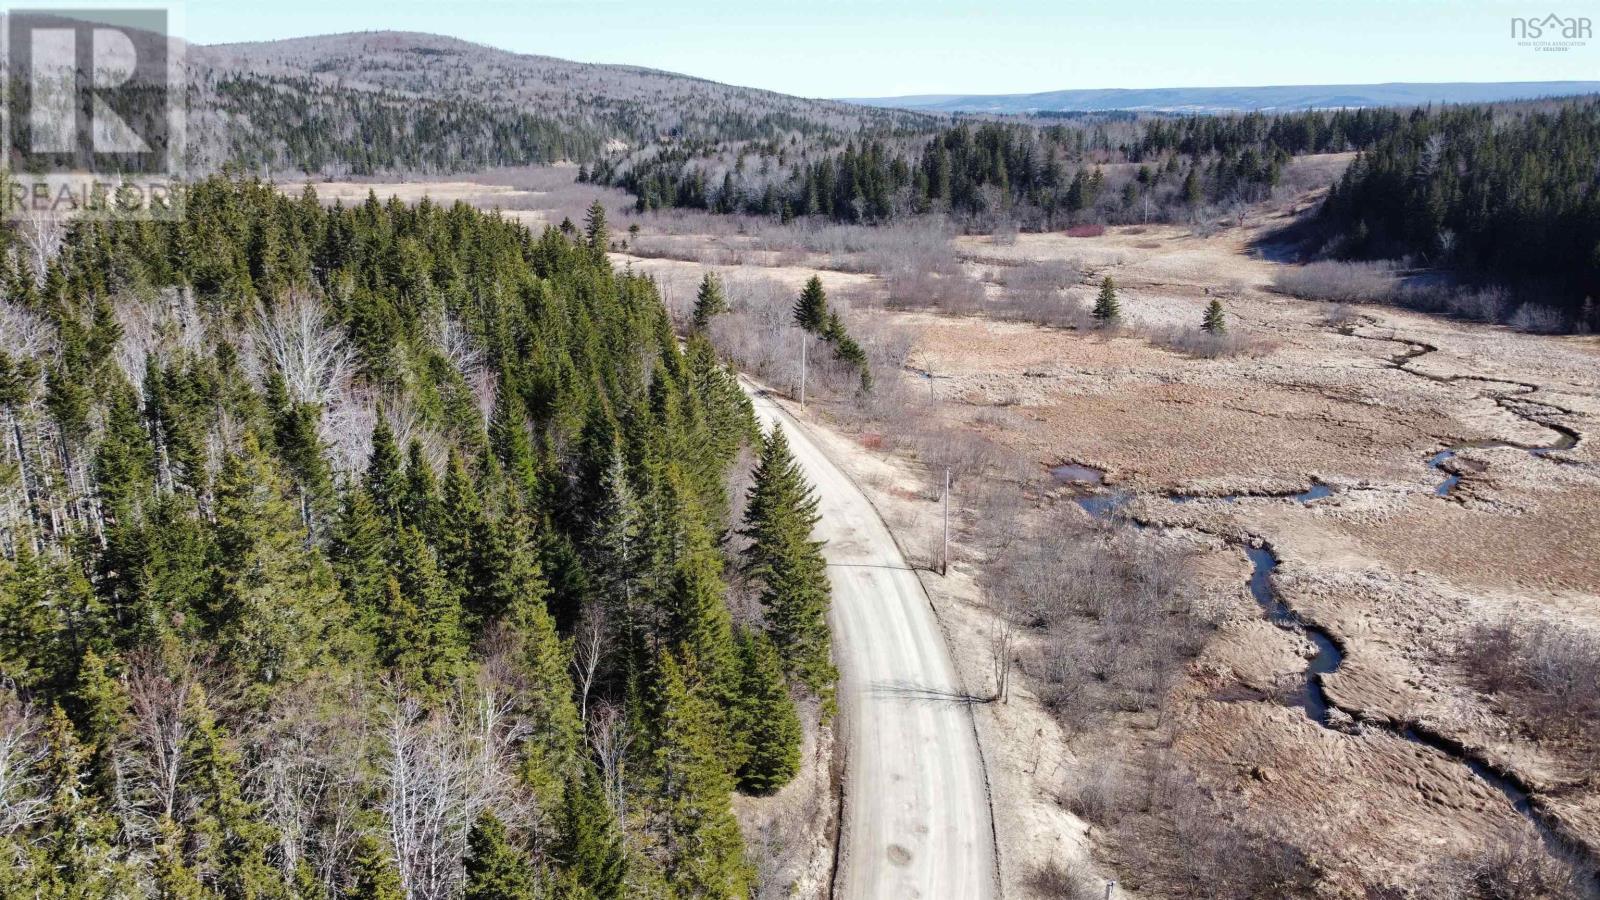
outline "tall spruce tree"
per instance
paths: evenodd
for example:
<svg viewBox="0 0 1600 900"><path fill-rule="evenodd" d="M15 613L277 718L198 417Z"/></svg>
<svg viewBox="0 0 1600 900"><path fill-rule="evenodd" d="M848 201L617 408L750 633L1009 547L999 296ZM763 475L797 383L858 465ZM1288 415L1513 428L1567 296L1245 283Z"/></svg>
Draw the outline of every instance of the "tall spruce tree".
<svg viewBox="0 0 1600 900"><path fill-rule="evenodd" d="M386 522L368 490L360 485L352 485L345 491L339 516L332 531L329 547L330 557L343 594L351 608L353 623L360 633L372 640L383 628L389 575L387 562L391 555L392 522Z"/></svg>
<svg viewBox="0 0 1600 900"><path fill-rule="evenodd" d="M1202 324L1202 330L1213 335L1221 335L1227 331L1223 306L1219 299L1213 299L1209 304L1205 312Z"/></svg>
<svg viewBox="0 0 1600 900"><path fill-rule="evenodd" d="M753 876L744 858L738 824L732 815L729 797L733 786L723 753L716 745L722 732L717 705L707 694L692 660L681 665L672 654L663 654L656 666L657 678L654 696L654 722L651 761L653 818L659 823L663 875L673 896L730 898L746 896Z"/></svg>
<svg viewBox="0 0 1600 900"><path fill-rule="evenodd" d="M794 702L789 693L778 652L767 634L756 632L745 636L741 641L742 683L738 707L739 731L745 743L745 756L737 772L740 789L753 794L770 794L788 783L800 769L802 728Z"/></svg>
<svg viewBox="0 0 1600 900"><path fill-rule="evenodd" d="M563 878L594 900L620 900L626 893L627 853L611 808L607 802L598 772L593 764L586 761L581 781L568 789L561 818L559 836L555 852L560 864Z"/></svg>
<svg viewBox="0 0 1600 900"><path fill-rule="evenodd" d="M408 677L416 687L441 691L459 671L465 657L465 633L462 627L460 599L452 584L440 573L434 553L418 530L410 526L401 526L397 531L388 565L391 574L386 587L386 614L381 642L385 662Z"/></svg>
<svg viewBox="0 0 1600 900"><path fill-rule="evenodd" d="M504 824L492 812L484 811L468 833L467 851L464 861L466 882L462 896L463 900L539 900L537 872L526 855L512 844Z"/></svg>
<svg viewBox="0 0 1600 900"><path fill-rule="evenodd" d="M1092 316L1101 327L1105 327L1113 325L1120 320L1121 314L1117 292L1112 277L1108 275L1104 277L1092 311Z"/></svg>
<svg viewBox="0 0 1600 900"><path fill-rule="evenodd" d="M573 697L573 683L568 673L569 653L561 640L546 602L550 594L527 528L517 520L507 518L495 524L491 531L484 567L493 575L487 586L486 614L504 623L515 644L514 662L526 688L521 701L532 731L524 747L524 779L547 806L558 804L580 756L583 728Z"/></svg>
<svg viewBox="0 0 1600 900"><path fill-rule="evenodd" d="M793 318L796 325L809 332L820 334L828 320L828 305L825 291L819 276L813 275L806 283L793 309Z"/></svg>
<svg viewBox="0 0 1600 900"><path fill-rule="evenodd" d="M610 241L605 208L600 200L596 199L587 210L585 224L585 244L595 259L602 262L609 247Z"/></svg>
<svg viewBox="0 0 1600 900"><path fill-rule="evenodd" d="M13 873L14 881L6 886L18 897L84 898L134 895L128 866L118 859L113 843L117 830L114 820L105 813L97 797L85 790L85 754L64 711L58 704L52 708L44 729L45 752L38 769L45 801L40 833L27 855L24 872Z"/></svg>
<svg viewBox="0 0 1600 900"><path fill-rule="evenodd" d="M728 305L721 282L714 273L707 272L703 277L698 290L691 323L696 331L704 331L714 317L728 311Z"/></svg>
<svg viewBox="0 0 1600 900"><path fill-rule="evenodd" d="M352 853L350 886L344 893L345 900L407 900L400 875L391 855L378 838L368 834L358 838Z"/></svg>
<svg viewBox="0 0 1600 900"><path fill-rule="evenodd" d="M405 478L404 463L393 433L386 419L380 414L372 435L372 446L365 477L365 485L381 516L393 518L402 515L405 492Z"/></svg>
<svg viewBox="0 0 1600 900"><path fill-rule="evenodd" d="M222 896L246 898L288 898L288 888L270 858L277 834L263 821L260 808L244 799L239 782L240 761L208 706L203 689L195 688L183 714L188 726L188 737L182 749L185 778L181 788L195 808L186 825L191 844L197 848L190 865L203 882L215 885Z"/></svg>
<svg viewBox="0 0 1600 900"><path fill-rule="evenodd" d="M401 515L406 523L415 528L432 544L437 544L439 536L439 512L440 500L437 481L432 464L427 457L419 440L413 439L408 446L402 500L400 505Z"/></svg>
<svg viewBox="0 0 1600 900"><path fill-rule="evenodd" d="M781 426L775 426L764 442L749 494L741 533L751 540L744 557L743 570L759 587L768 631L788 673L818 697L830 698L836 674L831 662L831 642L826 620L831 597L821 543L811 537L818 518L818 501L791 452Z"/></svg>
<svg viewBox="0 0 1600 900"><path fill-rule="evenodd" d="M264 683L294 674L340 645L343 611L330 570L316 551L307 551L300 517L282 478L248 432L240 452L226 458L217 484L213 599L208 614L210 627L225 655L252 677Z"/></svg>

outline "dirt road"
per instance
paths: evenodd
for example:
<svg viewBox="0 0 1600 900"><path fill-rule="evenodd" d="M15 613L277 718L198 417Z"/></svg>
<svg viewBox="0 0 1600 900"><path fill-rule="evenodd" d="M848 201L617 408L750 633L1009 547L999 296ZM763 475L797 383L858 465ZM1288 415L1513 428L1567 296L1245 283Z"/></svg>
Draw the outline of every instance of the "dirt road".
<svg viewBox="0 0 1600 900"><path fill-rule="evenodd" d="M831 621L840 673L839 699L847 754L839 863L834 896L842 898L995 898L996 866L988 792L970 710L933 611L921 585L866 497L824 454L812 439L773 399L747 386L764 427L781 422L794 454L820 497L818 537L825 540L833 597Z"/></svg>

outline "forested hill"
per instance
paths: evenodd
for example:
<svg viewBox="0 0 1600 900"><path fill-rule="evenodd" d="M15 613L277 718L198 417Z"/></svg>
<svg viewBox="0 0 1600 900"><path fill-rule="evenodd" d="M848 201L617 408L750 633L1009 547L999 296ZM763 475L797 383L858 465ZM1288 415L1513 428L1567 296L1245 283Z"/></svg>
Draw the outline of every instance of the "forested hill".
<svg viewBox="0 0 1600 900"><path fill-rule="evenodd" d="M760 441L744 394L700 337L679 345L651 280L610 269L603 209L575 241L458 206L379 204L324 208L313 193L287 199L265 183L210 180L195 185L181 223L78 223L57 250L0 232L0 813L5 896L223 898L748 896L752 870L730 811L730 791L771 792L796 772L801 728L794 698L830 696L826 577L810 532L815 508L780 436ZM730 522L730 470L754 442L753 486L742 523ZM749 601L730 611L732 565Z"/></svg>
<svg viewBox="0 0 1600 900"><path fill-rule="evenodd" d="M876 135L835 148L765 142L730 147L709 142L684 142L625 157L609 157L590 176L623 187L636 196L639 210L674 206L787 217L817 215L844 222L874 223L908 215L940 211L981 230L1007 220L1023 228L1047 230L1082 222L1139 221L1187 215L1209 205L1259 201L1271 193L1292 156L1362 149L1404 125L1406 113L1366 109L1267 115L1166 117L1100 116L1065 122L963 122L928 133L898 137ZM1103 166L1133 162L1111 184Z"/></svg>
<svg viewBox="0 0 1600 900"><path fill-rule="evenodd" d="M1600 289L1600 99L1555 107L1507 111L1471 107L1446 109L1427 116L1414 116L1358 157L1321 206L1320 222L1329 232L1335 254L1357 258L1413 257L1428 264L1448 266L1490 281L1541 286L1569 316L1582 315L1584 327L1594 327L1593 301Z"/></svg>
<svg viewBox="0 0 1600 900"><path fill-rule="evenodd" d="M353 173L448 171L562 160L593 163L609 145L636 147L663 139L762 140L923 127L937 120L925 114L865 108L834 101L806 99L637 67L578 63L550 57L519 54L441 36L398 32L366 32L257 43L191 47L191 120L189 133L197 169L214 170L233 160L257 170Z"/></svg>

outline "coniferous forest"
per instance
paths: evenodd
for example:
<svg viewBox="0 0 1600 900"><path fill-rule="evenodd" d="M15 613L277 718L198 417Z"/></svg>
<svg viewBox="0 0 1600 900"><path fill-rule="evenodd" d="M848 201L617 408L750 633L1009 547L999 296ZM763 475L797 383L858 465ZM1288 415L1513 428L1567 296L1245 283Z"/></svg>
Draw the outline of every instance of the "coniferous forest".
<svg viewBox="0 0 1600 900"><path fill-rule="evenodd" d="M194 184L182 222L75 223L50 257L5 233L0 351L0 544L0 843L5 897L332 898L743 897L754 873L730 808L732 792L770 793L799 768L802 709L828 709L833 681L814 502L780 432L764 439L732 374L697 334L679 344L652 281L610 268L603 209L573 238L526 228L460 204L321 206L313 192L286 198L268 184L214 179ZM753 469L746 513L732 522L734 470Z"/></svg>
<svg viewBox="0 0 1600 900"><path fill-rule="evenodd" d="M1358 157L1331 191L1320 215L1339 255L1357 258L1416 257L1429 263L1450 265L1491 280L1555 286L1547 294L1573 314L1600 291L1600 169L1600 102L1592 100L1502 117L1489 107L1453 107L1428 116L1417 115Z"/></svg>
<svg viewBox="0 0 1600 900"><path fill-rule="evenodd" d="M1262 199L1279 181L1292 156L1364 148L1401 127L1405 117L1396 111L1364 109L1301 113L1132 118L1103 114L1096 120L1064 124L1053 121L959 123L910 136L862 134L838 147L794 147L770 142L742 148L734 165L718 174L719 147L711 141L664 146L628 163L610 157L595 166L594 179L623 187L636 196L639 210L678 207L779 216L821 216L838 222L874 223L937 210L965 219L1006 209L1046 230L1096 218L1105 180L1102 163L1138 163L1140 168L1117 199L1124 208L1144 208L1146 201L1162 208Z"/></svg>

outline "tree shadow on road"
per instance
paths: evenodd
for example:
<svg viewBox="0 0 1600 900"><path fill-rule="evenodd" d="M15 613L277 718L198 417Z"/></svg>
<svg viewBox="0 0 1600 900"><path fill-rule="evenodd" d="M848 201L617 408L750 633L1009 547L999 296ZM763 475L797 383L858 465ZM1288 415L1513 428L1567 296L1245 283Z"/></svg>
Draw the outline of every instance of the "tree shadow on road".
<svg viewBox="0 0 1600 900"><path fill-rule="evenodd" d="M926 702L966 704L991 702L992 698L975 696L961 692L943 688L935 688L905 681L879 682L872 683L868 691L877 696Z"/></svg>

